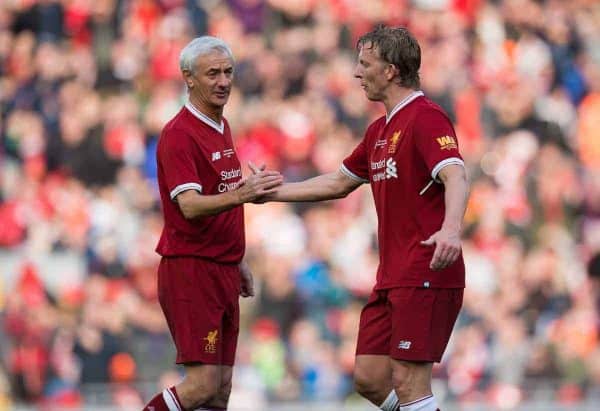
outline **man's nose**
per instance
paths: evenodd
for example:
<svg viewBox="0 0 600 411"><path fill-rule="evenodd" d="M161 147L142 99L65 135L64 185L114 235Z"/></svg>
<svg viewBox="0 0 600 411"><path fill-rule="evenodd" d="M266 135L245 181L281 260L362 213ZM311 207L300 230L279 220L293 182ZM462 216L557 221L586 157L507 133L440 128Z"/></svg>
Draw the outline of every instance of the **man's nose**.
<svg viewBox="0 0 600 411"><path fill-rule="evenodd" d="M231 83L232 80L231 79L227 74L223 73L224 74L219 75L218 79L217 84L219 87L228 87Z"/></svg>
<svg viewBox="0 0 600 411"><path fill-rule="evenodd" d="M361 74L360 67L358 66L356 66L354 70L354 72L353 74L355 78L361 78L362 76L362 72Z"/></svg>

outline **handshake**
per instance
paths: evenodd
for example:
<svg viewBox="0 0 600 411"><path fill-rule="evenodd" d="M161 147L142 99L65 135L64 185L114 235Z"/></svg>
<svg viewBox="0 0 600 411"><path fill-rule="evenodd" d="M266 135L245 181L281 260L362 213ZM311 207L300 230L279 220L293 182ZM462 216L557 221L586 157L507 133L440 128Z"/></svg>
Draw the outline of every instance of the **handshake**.
<svg viewBox="0 0 600 411"><path fill-rule="evenodd" d="M274 199L278 188L283 184L283 176L277 171L265 171L266 165L258 167L250 161L248 165L253 174L242 179L239 183L235 191L237 195L240 204L250 202L260 204Z"/></svg>

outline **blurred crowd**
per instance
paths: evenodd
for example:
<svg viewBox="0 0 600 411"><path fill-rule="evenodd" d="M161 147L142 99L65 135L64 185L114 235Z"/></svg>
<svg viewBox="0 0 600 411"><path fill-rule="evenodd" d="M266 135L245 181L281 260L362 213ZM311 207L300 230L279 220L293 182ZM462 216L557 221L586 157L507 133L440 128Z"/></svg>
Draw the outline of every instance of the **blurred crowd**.
<svg viewBox="0 0 600 411"><path fill-rule="evenodd" d="M450 402L486 401L506 409L536 398L571 404L600 395L600 2L587 0L3 0L0 7L0 411L14 403L35 403L64 409L96 401L140 408L151 392L179 381L172 343L156 297L156 270L159 259L154 250L163 224L156 184L155 148L161 128L187 100L178 66L178 52L193 37L209 33L227 40L236 56L236 85L226 109L240 160L266 164L291 182L336 169L362 137L367 124L384 113L382 105L368 102L353 75L356 38L378 23L407 26L422 44L422 90L452 116L472 185L464 233L467 285L464 306L443 362L434 368L437 393ZM324 203L246 205L247 259L256 277L257 297L242 302L242 325L232 401L260 403L272 401L353 400L351 375L360 310L372 287L377 264L376 219L368 186L342 200Z"/></svg>

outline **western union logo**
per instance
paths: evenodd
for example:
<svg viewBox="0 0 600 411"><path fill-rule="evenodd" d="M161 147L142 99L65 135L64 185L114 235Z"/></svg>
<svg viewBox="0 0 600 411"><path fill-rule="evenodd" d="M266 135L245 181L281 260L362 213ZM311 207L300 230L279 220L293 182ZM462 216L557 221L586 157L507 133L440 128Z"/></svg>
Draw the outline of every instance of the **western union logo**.
<svg viewBox="0 0 600 411"><path fill-rule="evenodd" d="M436 138L437 141L440 146L441 149L444 150L457 149L457 143L454 137L450 136L446 135L448 136L444 136Z"/></svg>

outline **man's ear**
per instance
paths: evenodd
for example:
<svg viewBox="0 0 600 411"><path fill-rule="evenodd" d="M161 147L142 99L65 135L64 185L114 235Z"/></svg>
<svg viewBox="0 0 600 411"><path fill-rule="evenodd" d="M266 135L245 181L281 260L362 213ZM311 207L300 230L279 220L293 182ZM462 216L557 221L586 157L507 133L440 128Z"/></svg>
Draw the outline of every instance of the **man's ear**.
<svg viewBox="0 0 600 411"><path fill-rule="evenodd" d="M391 64L388 64L385 70L386 76L389 81L393 80L395 77L399 75L399 71L397 67L395 65L390 63Z"/></svg>
<svg viewBox="0 0 600 411"><path fill-rule="evenodd" d="M182 73L185 79L186 84L188 87L189 88L193 88L194 84L192 77L192 73L189 70L185 69L187 70L183 70Z"/></svg>

